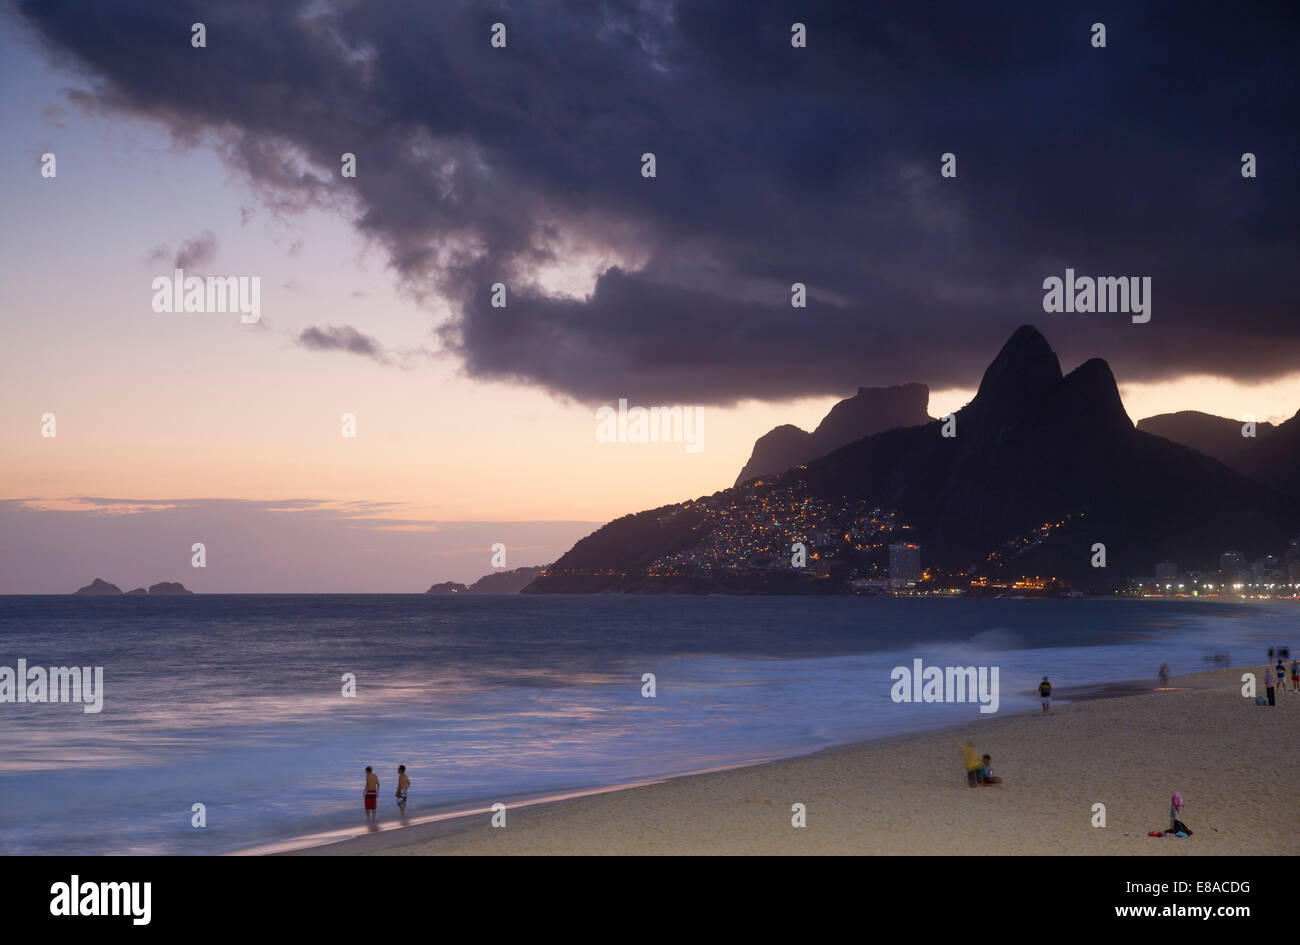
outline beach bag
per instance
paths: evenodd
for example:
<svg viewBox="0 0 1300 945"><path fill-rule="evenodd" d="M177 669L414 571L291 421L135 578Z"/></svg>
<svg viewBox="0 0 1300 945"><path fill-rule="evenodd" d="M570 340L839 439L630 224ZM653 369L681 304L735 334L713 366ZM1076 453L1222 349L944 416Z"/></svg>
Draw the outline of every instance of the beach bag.
<svg viewBox="0 0 1300 945"><path fill-rule="evenodd" d="M1263 696L1256 695L1255 700L1255 704L1258 706L1262 706L1267 705L1266 698Z"/></svg>
<svg viewBox="0 0 1300 945"><path fill-rule="evenodd" d="M1171 832L1188 836L1192 835L1192 831L1184 824L1179 820L1175 819L1172 824L1172 828Z"/></svg>

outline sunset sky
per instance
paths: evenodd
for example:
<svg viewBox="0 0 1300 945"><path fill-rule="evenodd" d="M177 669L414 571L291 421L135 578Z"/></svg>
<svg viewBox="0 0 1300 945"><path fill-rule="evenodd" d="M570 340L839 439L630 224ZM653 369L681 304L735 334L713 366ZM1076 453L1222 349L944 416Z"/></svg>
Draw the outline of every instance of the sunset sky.
<svg viewBox="0 0 1300 945"><path fill-rule="evenodd" d="M1111 362L1131 418L1184 409L1280 422L1300 409L1300 291L1295 284L1297 71L1258 51L1296 36L1285 5L1240 6L1231 24L1108 3L1081 17L1022 4L983 13L954 2L950 17L847 19L834 4L579 3L552 17L533 4L431 4L310 2L276 5L28 2L0 12L0 318L0 593L63 593L100 576L126 588L171 579L203 591L409 591L487 573L492 541L507 543L510 567L548 562L607 519L729 487L759 435L784 422L812 429L833 403L862 386L928 382L932 417L963 405L1006 337L1025 321L1042 329L1068 370L1093 355ZM1089 275L1151 275L1152 321L1134 326L1125 315L1044 315L1041 281L1070 267ZM262 321L251 326L223 313L154 313L150 284L181 259L189 274L261 277ZM703 406L703 447L597 442L595 409L622 398L635 404ZM190 569L190 541L208 542L209 568ZM1108 48L1089 46L1092 20L1108 23ZM790 48L790 23L808 23L808 48ZM793 281L808 283L808 309L790 308ZM940 179L939 156L957 153L958 178ZM1259 178L1241 178L1240 155L1257 153ZM357 179L339 177L341 153L357 154ZM507 283L508 307L490 308L489 286ZM1006 43L1004 19L1040 41ZM508 24L506 49L488 44L495 21ZM191 47L191 23L206 22L207 48ZM657 154L658 177L640 176L644 151ZM357 437L340 435L342 413L357 415ZM44 153L56 154L57 177L41 177ZM57 437L40 435L46 412L56 415Z"/></svg>

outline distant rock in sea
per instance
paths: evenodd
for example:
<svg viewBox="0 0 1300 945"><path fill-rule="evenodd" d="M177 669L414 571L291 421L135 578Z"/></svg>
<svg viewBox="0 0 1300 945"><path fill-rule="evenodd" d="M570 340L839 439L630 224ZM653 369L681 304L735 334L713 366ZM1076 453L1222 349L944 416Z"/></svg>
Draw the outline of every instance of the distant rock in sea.
<svg viewBox="0 0 1300 945"><path fill-rule="evenodd" d="M122 592L119 587L115 585L98 578L96 578L90 585L84 586L78 589L74 594L81 595L120 595Z"/></svg>
<svg viewBox="0 0 1300 945"><path fill-rule="evenodd" d="M468 589L467 585L456 582L448 581L432 585L426 592L428 594L457 594L466 593Z"/></svg>
<svg viewBox="0 0 1300 945"><path fill-rule="evenodd" d="M126 592L125 596L147 596L149 592L146 588L139 587Z"/></svg>
<svg viewBox="0 0 1300 945"><path fill-rule="evenodd" d="M191 595L195 593L187 589L180 582L160 582L149 587L148 592L150 596L169 595Z"/></svg>

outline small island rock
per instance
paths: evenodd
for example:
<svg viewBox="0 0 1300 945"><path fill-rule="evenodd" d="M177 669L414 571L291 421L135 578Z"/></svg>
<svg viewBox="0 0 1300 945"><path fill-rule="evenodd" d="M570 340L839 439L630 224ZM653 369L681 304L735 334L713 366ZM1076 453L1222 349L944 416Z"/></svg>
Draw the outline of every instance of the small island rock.
<svg viewBox="0 0 1300 945"><path fill-rule="evenodd" d="M81 595L120 595L122 592L119 587L115 585L98 578L95 578L91 585L84 586L78 589L74 594Z"/></svg>

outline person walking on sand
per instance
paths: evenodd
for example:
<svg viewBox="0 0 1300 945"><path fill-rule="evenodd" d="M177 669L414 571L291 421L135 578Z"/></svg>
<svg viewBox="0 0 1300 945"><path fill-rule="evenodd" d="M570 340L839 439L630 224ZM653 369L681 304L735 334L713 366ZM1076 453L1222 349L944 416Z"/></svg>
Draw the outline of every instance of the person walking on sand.
<svg viewBox="0 0 1300 945"><path fill-rule="evenodd" d="M1268 706L1275 706L1275 687L1276 679L1273 670L1271 666L1267 666L1265 674L1265 684Z"/></svg>
<svg viewBox="0 0 1300 945"><path fill-rule="evenodd" d="M367 766L364 796L364 806L367 821L377 820L377 799L380 782L378 777L373 771L371 766Z"/></svg>
<svg viewBox="0 0 1300 945"><path fill-rule="evenodd" d="M410 785L410 780L406 773L405 765L399 765L398 770L398 784L396 792L397 805L401 816L405 816L406 807L408 792Z"/></svg>
<svg viewBox="0 0 1300 945"><path fill-rule="evenodd" d="M1051 692L1052 688L1047 676L1044 676L1038 688L1043 712L1045 713L1049 712Z"/></svg>
<svg viewBox="0 0 1300 945"><path fill-rule="evenodd" d="M1158 673L1160 680L1160 688L1164 689L1168 688L1168 684L1169 668L1167 663L1162 663Z"/></svg>

